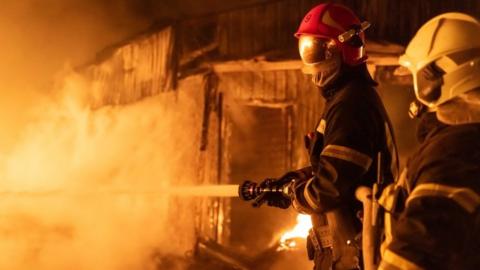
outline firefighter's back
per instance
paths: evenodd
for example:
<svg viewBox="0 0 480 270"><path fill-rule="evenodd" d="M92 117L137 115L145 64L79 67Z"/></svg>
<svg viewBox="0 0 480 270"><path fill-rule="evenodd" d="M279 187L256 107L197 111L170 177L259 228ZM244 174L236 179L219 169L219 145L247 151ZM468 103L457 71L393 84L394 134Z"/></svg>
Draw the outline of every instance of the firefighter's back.
<svg viewBox="0 0 480 270"><path fill-rule="evenodd" d="M394 232L394 240L390 245L384 259L384 267L387 263L414 266L429 269L480 269L480 213L480 124L464 124L452 126L441 125L430 132L421 146L408 163L407 179L411 190L405 205L405 210L399 220ZM413 269L411 266L404 269Z"/></svg>

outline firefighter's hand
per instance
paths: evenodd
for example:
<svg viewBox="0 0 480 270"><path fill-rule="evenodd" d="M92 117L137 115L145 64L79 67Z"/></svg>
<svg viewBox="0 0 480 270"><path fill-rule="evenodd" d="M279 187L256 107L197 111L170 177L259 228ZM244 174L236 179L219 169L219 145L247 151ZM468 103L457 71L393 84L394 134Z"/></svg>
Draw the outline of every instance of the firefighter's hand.
<svg viewBox="0 0 480 270"><path fill-rule="evenodd" d="M311 177L312 173L312 167L306 167L295 171L288 172L281 177L277 179L268 178L259 184L259 187L266 189L278 189L282 190L286 187L290 188L291 184L295 182L303 182L307 180ZM284 209L290 207L292 200L290 194L281 192L265 192L257 198L253 204L254 207L258 207L264 203L267 203L267 205Z"/></svg>
<svg viewBox="0 0 480 270"><path fill-rule="evenodd" d="M266 192L261 194L258 198L256 198L253 204L254 207L258 207L264 203L267 203L268 206L281 208L286 210L291 204L291 200L288 195L281 192ZM272 179L268 178L270 179L266 179L259 184L259 187L267 189L278 189L276 188L282 189L286 184L283 178L277 179Z"/></svg>

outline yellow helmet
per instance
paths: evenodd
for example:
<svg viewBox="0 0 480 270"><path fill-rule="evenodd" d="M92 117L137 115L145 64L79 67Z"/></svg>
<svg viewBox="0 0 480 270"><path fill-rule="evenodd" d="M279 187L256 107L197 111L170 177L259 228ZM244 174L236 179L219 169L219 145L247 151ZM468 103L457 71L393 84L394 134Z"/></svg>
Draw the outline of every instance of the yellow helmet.
<svg viewBox="0 0 480 270"><path fill-rule="evenodd" d="M416 98L432 110L436 110L438 106L470 90L480 87L480 21L468 15L460 13L445 13L430 20L421 27L408 45L405 54L399 58L400 65L409 69L413 76Z"/></svg>

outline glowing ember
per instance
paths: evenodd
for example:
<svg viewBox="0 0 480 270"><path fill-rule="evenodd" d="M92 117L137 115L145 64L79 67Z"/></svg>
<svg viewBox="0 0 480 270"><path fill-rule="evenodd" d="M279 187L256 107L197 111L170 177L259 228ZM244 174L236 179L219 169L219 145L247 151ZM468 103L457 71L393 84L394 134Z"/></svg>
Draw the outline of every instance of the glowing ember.
<svg viewBox="0 0 480 270"><path fill-rule="evenodd" d="M280 239L280 243L283 248L291 249L297 247L297 242L294 240L300 238L304 239L307 238L309 230L312 228L312 224L311 217L308 215L299 214L297 217L297 223L293 229L284 233L281 237Z"/></svg>

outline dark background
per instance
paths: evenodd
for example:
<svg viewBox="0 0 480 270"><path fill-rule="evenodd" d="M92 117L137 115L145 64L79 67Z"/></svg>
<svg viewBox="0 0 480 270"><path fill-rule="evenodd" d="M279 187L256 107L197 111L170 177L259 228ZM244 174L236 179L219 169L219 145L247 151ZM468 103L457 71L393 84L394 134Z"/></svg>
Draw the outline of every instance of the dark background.
<svg viewBox="0 0 480 270"><path fill-rule="evenodd" d="M473 0L405 0L400 1L396 0L343 0L331 2L341 3L349 7L362 18L369 21L374 25L367 35L371 38L382 39L403 44L406 44L410 38L418 28L422 24L432 17L442 13L455 11L464 12L477 17L480 13L480 2ZM150 18L152 20L159 20L168 19L175 20L202 16L263 3L269 3L280 2L277 0L233 0L229 1L215 0L165 0L161 1L147 0L137 1L131 0L127 1L133 10L138 16ZM300 0L294 1L299 5L309 5L313 6L318 3L327 2L325 1L309 1ZM116 3L119 1L105 1L105 6Z"/></svg>

